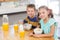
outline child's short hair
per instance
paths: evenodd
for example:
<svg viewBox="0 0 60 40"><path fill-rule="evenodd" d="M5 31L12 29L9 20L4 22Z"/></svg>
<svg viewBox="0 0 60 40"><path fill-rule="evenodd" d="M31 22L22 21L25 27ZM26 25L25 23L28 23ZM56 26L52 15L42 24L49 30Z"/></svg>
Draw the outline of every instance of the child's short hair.
<svg viewBox="0 0 60 40"><path fill-rule="evenodd" d="M35 11L36 9L34 4L29 4L28 3L27 8L34 8Z"/></svg>

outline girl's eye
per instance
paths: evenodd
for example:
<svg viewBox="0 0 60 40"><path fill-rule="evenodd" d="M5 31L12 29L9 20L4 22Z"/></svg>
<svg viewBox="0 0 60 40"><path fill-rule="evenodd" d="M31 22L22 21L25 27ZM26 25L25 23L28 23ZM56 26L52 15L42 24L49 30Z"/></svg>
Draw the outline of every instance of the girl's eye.
<svg viewBox="0 0 60 40"><path fill-rule="evenodd" d="M41 12L44 14L46 12Z"/></svg>

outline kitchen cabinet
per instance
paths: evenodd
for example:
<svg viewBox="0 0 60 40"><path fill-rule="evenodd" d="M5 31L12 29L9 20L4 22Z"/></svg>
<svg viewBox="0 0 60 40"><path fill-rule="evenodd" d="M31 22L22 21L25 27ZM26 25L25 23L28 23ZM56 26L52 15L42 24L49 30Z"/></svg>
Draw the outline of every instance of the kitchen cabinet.
<svg viewBox="0 0 60 40"><path fill-rule="evenodd" d="M18 0L5 0L5 2L17 1Z"/></svg>
<svg viewBox="0 0 60 40"><path fill-rule="evenodd" d="M18 0L1 0L0 1L1 2L12 2L13 1L13 2Z"/></svg>
<svg viewBox="0 0 60 40"><path fill-rule="evenodd" d="M0 2L3 2L5 0L0 0Z"/></svg>

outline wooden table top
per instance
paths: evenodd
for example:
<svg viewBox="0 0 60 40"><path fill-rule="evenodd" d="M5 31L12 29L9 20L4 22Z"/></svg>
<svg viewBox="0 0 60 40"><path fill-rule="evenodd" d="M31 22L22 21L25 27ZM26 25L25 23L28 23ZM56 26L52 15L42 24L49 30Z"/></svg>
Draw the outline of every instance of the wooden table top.
<svg viewBox="0 0 60 40"><path fill-rule="evenodd" d="M25 31L25 37L24 38L20 38L19 33L18 32L14 32L13 29L13 27L11 30L7 31L2 31L0 27L0 40L54 40L53 37L49 38L41 38L29 37L28 34L32 31Z"/></svg>

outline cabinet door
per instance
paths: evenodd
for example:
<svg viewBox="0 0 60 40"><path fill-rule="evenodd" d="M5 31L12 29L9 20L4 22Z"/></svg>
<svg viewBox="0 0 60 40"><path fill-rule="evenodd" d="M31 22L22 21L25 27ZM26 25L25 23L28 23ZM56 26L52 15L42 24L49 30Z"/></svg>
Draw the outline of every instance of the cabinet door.
<svg viewBox="0 0 60 40"><path fill-rule="evenodd" d="M0 2L3 2L5 0L0 0Z"/></svg>
<svg viewBox="0 0 60 40"><path fill-rule="evenodd" d="M5 0L5 2L13 2L18 0Z"/></svg>

